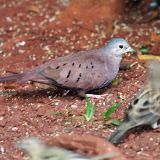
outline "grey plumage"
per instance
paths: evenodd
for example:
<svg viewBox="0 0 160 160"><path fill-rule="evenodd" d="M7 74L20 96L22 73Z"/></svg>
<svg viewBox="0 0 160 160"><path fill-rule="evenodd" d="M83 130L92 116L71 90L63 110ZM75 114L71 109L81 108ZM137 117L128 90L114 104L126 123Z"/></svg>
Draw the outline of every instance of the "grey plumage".
<svg viewBox="0 0 160 160"><path fill-rule="evenodd" d="M112 152L101 155L96 156L91 158L87 157L84 156L79 154L72 151L67 150L63 148L57 147L50 147L43 143L40 139L32 137L33 138L28 138L23 140L17 144L17 147L24 150L29 156L30 156L31 160L101 160L111 158L118 156L118 154Z"/></svg>
<svg viewBox="0 0 160 160"><path fill-rule="evenodd" d="M127 41L121 38L114 38L103 47L103 48L86 51L81 51L77 53L71 54L67 56L61 57L56 58L37 67L30 71L5 77L0 77L0 83L7 82L18 82L35 81L47 84L51 86L54 85L61 88L71 90L77 91L79 95L83 96L89 91L90 91L102 88L106 86L116 77L118 73L121 60L124 53L128 52L132 52L134 51L127 42Z"/></svg>
<svg viewBox="0 0 160 160"><path fill-rule="evenodd" d="M129 107L128 112L123 122L122 123L111 136L109 139L109 141L115 144L120 142L121 139L128 130L141 125L149 125L153 127L151 128L156 128L160 127L160 117L160 62L152 62L150 66L150 76L148 84L136 95L134 99L131 103Z"/></svg>

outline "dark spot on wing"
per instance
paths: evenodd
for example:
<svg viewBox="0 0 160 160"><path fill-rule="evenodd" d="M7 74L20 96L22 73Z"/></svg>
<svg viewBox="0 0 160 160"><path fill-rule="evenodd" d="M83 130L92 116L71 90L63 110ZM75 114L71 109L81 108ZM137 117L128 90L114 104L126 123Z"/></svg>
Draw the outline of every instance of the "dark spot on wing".
<svg viewBox="0 0 160 160"><path fill-rule="evenodd" d="M139 101L139 99L135 99L133 103L135 106Z"/></svg>
<svg viewBox="0 0 160 160"><path fill-rule="evenodd" d="M133 107L130 103L128 108L130 111Z"/></svg>
<svg viewBox="0 0 160 160"><path fill-rule="evenodd" d="M94 68L94 66L92 62L91 63L91 68Z"/></svg>
<svg viewBox="0 0 160 160"><path fill-rule="evenodd" d="M60 67L61 66L57 66L56 69L59 69Z"/></svg>
<svg viewBox="0 0 160 160"><path fill-rule="evenodd" d="M157 101L160 100L160 96L159 94L156 98Z"/></svg>
<svg viewBox="0 0 160 160"><path fill-rule="evenodd" d="M79 69L81 66L81 64L79 64Z"/></svg>
<svg viewBox="0 0 160 160"><path fill-rule="evenodd" d="M76 82L80 82L79 81L81 77L81 73L80 73L76 81Z"/></svg>
<svg viewBox="0 0 160 160"><path fill-rule="evenodd" d="M71 73L71 70L69 70L69 71L66 78L70 78L69 77Z"/></svg>
<svg viewBox="0 0 160 160"><path fill-rule="evenodd" d="M67 80L64 82L67 83L69 81Z"/></svg>
<svg viewBox="0 0 160 160"><path fill-rule="evenodd" d="M143 104L143 106L149 105L149 101L147 99Z"/></svg>
<svg viewBox="0 0 160 160"><path fill-rule="evenodd" d="M143 112L148 111L148 108L141 108L140 107L139 112Z"/></svg>
<svg viewBox="0 0 160 160"><path fill-rule="evenodd" d="M88 69L88 65L87 64L86 69Z"/></svg>
<svg viewBox="0 0 160 160"><path fill-rule="evenodd" d="M76 64L73 62L72 65L73 66Z"/></svg>
<svg viewBox="0 0 160 160"><path fill-rule="evenodd" d="M67 64L65 63L62 65L65 66Z"/></svg>

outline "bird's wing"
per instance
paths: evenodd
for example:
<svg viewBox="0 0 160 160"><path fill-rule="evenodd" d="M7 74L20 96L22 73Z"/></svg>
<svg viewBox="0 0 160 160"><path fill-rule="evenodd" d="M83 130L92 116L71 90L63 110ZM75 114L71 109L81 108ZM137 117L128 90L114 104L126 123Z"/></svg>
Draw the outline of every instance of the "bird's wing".
<svg viewBox="0 0 160 160"><path fill-rule="evenodd" d="M77 88L85 90L91 90L97 88L98 88L102 85L107 81L110 81L110 77L107 74L108 71L105 66L106 65L104 60L100 57L101 53L99 53L99 50L94 50L89 52L87 51L83 51L67 56L55 59L55 60L50 63L50 65L46 66L42 71L41 69L41 74L47 78L53 81L53 83L59 85L63 87L72 88Z"/></svg>
<svg viewBox="0 0 160 160"><path fill-rule="evenodd" d="M146 87L147 88L142 89L138 95L135 98L132 102L131 105L130 110L128 112L128 116L130 119L131 120L135 121L136 123L140 125L147 124L149 125L150 124L152 125L154 123L159 119L160 115L160 99L158 103L157 102L156 97L157 97L155 93L156 91Z"/></svg>
<svg viewBox="0 0 160 160"><path fill-rule="evenodd" d="M40 159L45 160L45 159L48 160L87 160L89 159L75 152L73 152L69 150L63 149L65 148L55 147L49 147L51 148L47 148L43 153L41 153Z"/></svg>
<svg viewBox="0 0 160 160"><path fill-rule="evenodd" d="M155 115L159 117L160 120L160 89L155 90L151 91L153 92L153 94L151 98L152 103L150 109L151 112Z"/></svg>

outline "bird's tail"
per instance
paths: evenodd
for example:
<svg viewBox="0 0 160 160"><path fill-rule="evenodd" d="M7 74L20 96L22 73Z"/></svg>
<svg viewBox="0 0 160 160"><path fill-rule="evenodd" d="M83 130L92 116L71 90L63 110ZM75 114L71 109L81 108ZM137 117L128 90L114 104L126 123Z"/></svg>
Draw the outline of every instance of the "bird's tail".
<svg viewBox="0 0 160 160"><path fill-rule="evenodd" d="M136 123L132 121L127 121L129 122L125 121L124 121L109 138L108 141L114 144L118 144L123 136L124 136L125 133L132 128L136 127L138 125Z"/></svg>
<svg viewBox="0 0 160 160"><path fill-rule="evenodd" d="M32 80L32 78L34 75L29 72L25 72L23 73L19 73L15 74L17 73L8 76L0 77L0 83L6 83L4 82L8 83L17 82L22 83L27 81Z"/></svg>

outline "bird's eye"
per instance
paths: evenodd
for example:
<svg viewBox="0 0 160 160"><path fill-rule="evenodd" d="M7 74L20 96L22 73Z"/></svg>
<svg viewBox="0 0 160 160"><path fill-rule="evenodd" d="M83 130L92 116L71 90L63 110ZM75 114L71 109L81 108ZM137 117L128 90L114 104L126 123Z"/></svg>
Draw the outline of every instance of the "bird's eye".
<svg viewBox="0 0 160 160"><path fill-rule="evenodd" d="M124 45L119 45L119 49L120 47L122 50L123 46Z"/></svg>

